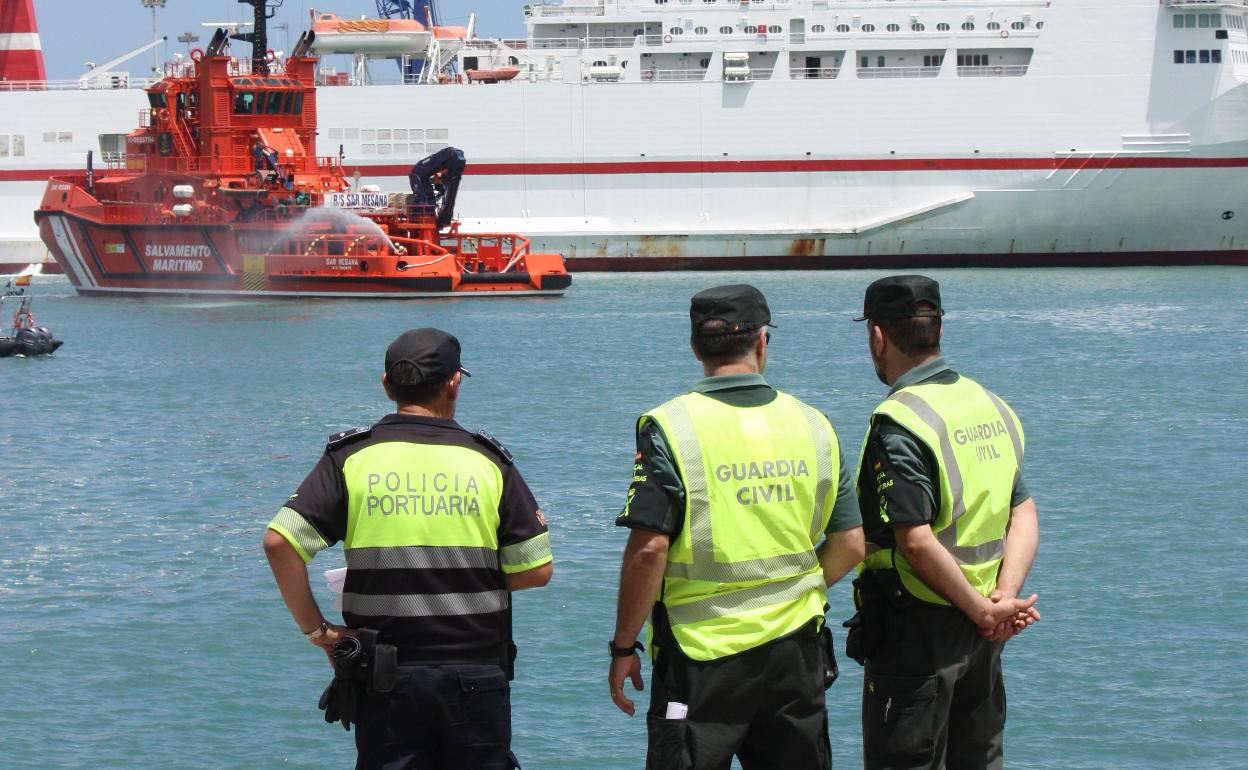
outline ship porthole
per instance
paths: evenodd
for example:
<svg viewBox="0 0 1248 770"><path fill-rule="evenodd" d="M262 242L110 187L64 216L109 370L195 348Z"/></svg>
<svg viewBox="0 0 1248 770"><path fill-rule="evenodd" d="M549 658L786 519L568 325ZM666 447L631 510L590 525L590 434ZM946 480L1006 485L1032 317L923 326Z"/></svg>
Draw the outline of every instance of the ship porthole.
<svg viewBox="0 0 1248 770"><path fill-rule="evenodd" d="M1221 216L1225 220L1229 220L1233 219L1235 215L1233 211L1228 210L1223 212Z"/></svg>
<svg viewBox="0 0 1248 770"><path fill-rule="evenodd" d="M67 201L68 196L67 192L62 192L61 198L61 202L64 203Z"/></svg>

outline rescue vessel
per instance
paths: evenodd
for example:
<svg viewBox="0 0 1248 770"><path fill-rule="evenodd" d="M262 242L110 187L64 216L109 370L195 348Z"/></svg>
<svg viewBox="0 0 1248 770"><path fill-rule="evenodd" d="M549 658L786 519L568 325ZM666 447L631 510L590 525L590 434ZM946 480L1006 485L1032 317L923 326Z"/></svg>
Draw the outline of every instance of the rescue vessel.
<svg viewBox="0 0 1248 770"><path fill-rule="evenodd" d="M449 147L418 163L409 174L412 194L385 194L376 187L348 182L340 156L317 155L315 32L305 32L288 58L281 62L265 47L264 0L249 0L257 9L251 64L228 55L228 32L219 28L206 49L194 52L188 61L166 65L165 77L146 90L150 108L141 111L140 127L125 138L125 158L97 171L89 154L85 171L52 177L35 216L41 238L80 294L188 294L341 297L411 297L563 294L572 281L559 254L531 252L528 239L513 233L467 233L452 219L456 192L465 164L462 152Z"/></svg>

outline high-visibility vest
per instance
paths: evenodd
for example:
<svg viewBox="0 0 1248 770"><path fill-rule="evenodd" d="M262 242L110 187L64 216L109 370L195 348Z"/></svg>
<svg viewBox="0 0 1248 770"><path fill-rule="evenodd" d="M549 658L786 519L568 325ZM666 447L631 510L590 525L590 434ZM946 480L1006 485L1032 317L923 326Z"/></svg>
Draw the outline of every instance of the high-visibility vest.
<svg viewBox="0 0 1248 770"><path fill-rule="evenodd" d="M483 592L484 585L465 592L419 590L420 574L449 568L501 570L498 539L503 478L499 467L482 453L462 446L395 441L370 444L347 457L342 468L347 491L348 523L343 545L349 572L343 603L344 616L415 618L498 612L510 609L509 595L501 584ZM352 573L373 575L367 586L358 583Z"/></svg>
<svg viewBox="0 0 1248 770"><path fill-rule="evenodd" d="M639 424L655 420L669 441L684 488L686 503L682 528L670 545L661 598L673 636L687 657L711 661L750 649L794 631L822 615L827 589L814 548L827 526L837 494L840 452L836 433L822 413L781 392L772 403L754 407L731 406L701 393L682 395L642 416Z"/></svg>
<svg viewBox="0 0 1248 770"><path fill-rule="evenodd" d="M1012 505L1012 494L1020 472L1024 449L1024 429L1012 409L997 396L967 377L961 376L956 382L945 384L923 383L900 389L877 407L872 416L885 415L915 435L929 450L939 469L939 510L931 528L938 541L957 561L965 578L985 597L993 592L1004 550L1005 536ZM926 584L899 549L882 549L867 557L863 569L896 568L906 589L917 598L932 603L949 605L948 601ZM860 461L858 485L864 484L863 474L875 474Z"/></svg>

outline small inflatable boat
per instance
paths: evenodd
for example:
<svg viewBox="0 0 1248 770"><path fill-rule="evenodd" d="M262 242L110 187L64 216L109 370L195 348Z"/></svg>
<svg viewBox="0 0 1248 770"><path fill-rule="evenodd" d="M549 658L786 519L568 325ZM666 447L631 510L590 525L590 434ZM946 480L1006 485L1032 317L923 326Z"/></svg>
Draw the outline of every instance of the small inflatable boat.
<svg viewBox="0 0 1248 770"><path fill-rule="evenodd" d="M52 354L64 343L56 339L46 327L35 326L34 316L30 308L32 297L28 292L31 280L40 270L40 265L33 265L8 281L0 295L0 318L3 318L3 306L6 300L15 299L19 305L12 317L11 329L0 335L0 358L15 356L35 356Z"/></svg>

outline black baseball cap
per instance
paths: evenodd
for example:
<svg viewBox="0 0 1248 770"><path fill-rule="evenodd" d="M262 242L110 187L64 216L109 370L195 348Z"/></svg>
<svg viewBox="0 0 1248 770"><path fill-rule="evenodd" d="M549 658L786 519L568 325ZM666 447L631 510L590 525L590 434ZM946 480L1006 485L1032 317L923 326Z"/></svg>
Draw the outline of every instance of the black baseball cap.
<svg viewBox="0 0 1248 770"><path fill-rule="evenodd" d="M729 326L721 333L732 333L755 330L765 325L775 327L771 320L771 314L764 295L756 288L747 284L738 284L714 287L695 294L691 299L690 316L692 333L700 336L702 324L712 320L724 321Z"/></svg>
<svg viewBox="0 0 1248 770"><path fill-rule="evenodd" d="M938 281L921 275L899 275L882 278L869 285L865 294L863 315L853 321L901 319L916 317L939 317L945 315L942 308ZM935 309L915 308L918 303L930 303Z"/></svg>
<svg viewBox="0 0 1248 770"><path fill-rule="evenodd" d="M420 328L406 331L393 341L387 349L385 359L385 370L388 376L399 363L409 363L415 368L418 378L416 382L406 384L413 385L425 382L446 381L457 371L471 377L469 372L461 366L461 345L455 336L435 328Z"/></svg>

